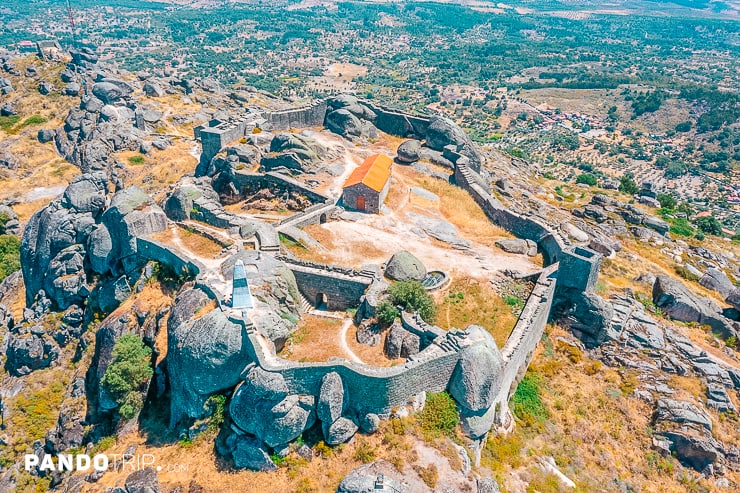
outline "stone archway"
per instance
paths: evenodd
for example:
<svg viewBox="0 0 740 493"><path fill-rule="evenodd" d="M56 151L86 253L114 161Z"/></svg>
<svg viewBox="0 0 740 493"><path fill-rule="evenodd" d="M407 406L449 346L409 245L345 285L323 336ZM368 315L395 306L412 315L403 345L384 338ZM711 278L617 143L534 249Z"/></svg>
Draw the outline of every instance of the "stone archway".
<svg viewBox="0 0 740 493"><path fill-rule="evenodd" d="M320 216L319 221L320 224L325 224L327 221L327 215L326 213L322 213Z"/></svg>
<svg viewBox="0 0 740 493"><path fill-rule="evenodd" d="M315 308L319 310L325 310L327 309L328 301L328 297L325 293L319 292L316 296L315 304Z"/></svg>

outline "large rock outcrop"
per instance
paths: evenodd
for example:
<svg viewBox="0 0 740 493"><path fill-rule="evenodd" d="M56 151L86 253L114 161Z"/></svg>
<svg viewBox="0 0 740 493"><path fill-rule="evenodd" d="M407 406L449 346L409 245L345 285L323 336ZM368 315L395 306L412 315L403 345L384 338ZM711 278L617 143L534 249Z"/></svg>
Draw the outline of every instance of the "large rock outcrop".
<svg viewBox="0 0 740 493"><path fill-rule="evenodd" d="M243 381L235 391L230 406L230 414L235 426L241 430L257 437L270 447L278 449L294 440L305 430L311 427L316 422L315 396L290 394L283 376L279 373L272 373L255 366L244 377Z"/></svg>
<svg viewBox="0 0 740 493"><path fill-rule="evenodd" d="M261 165L268 171L278 168L286 168L294 172L304 172L309 170L316 166L320 161L320 156L324 155L326 151L315 139L301 134L293 134L285 132L276 135L272 140L270 144L269 153L262 158Z"/></svg>
<svg viewBox="0 0 740 493"><path fill-rule="evenodd" d="M385 275L391 279L399 281L405 281L412 280L421 281L427 276L427 270L423 263L415 256L406 250L402 250L394 254L389 260L386 265L385 271Z"/></svg>
<svg viewBox="0 0 740 493"><path fill-rule="evenodd" d="M666 276L658 276L653 287L653 302L665 312L672 319L685 322L694 322L704 325L709 325L714 332L725 338L737 335L737 331L730 320L723 316L719 307L708 300L700 298L692 293L684 284L677 280Z"/></svg>
<svg viewBox="0 0 740 493"><path fill-rule="evenodd" d="M459 126L449 119L441 116L433 116L426 131L426 146L437 151L444 151L449 145L458 153L468 158L470 167L479 174L484 160L477 146L463 130Z"/></svg>
<svg viewBox="0 0 740 493"><path fill-rule="evenodd" d="M171 391L171 424L175 424L185 417L200 418L206 414L203 405L210 395L219 391L233 387L239 382L241 372L250 360L244 339L246 335L244 327L230 321L220 309L216 308L206 313L202 312L213 302L204 291L195 287L184 289L177 297L168 320L168 342L167 367Z"/></svg>

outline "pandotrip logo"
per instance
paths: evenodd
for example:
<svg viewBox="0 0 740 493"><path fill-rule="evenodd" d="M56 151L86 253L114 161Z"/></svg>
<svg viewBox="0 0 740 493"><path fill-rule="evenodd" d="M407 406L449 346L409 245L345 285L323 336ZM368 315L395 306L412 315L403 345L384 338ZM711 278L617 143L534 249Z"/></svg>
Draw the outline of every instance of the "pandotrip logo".
<svg viewBox="0 0 740 493"><path fill-rule="evenodd" d="M92 456L85 454L60 454L56 455L46 454L41 457L35 454L26 454L24 460L24 466L27 473L36 470L40 472L63 472L67 471L74 472L104 472L110 470L132 472L152 468L158 472L181 473L187 473L189 469L188 465L182 464L158 463L154 454L96 454Z"/></svg>

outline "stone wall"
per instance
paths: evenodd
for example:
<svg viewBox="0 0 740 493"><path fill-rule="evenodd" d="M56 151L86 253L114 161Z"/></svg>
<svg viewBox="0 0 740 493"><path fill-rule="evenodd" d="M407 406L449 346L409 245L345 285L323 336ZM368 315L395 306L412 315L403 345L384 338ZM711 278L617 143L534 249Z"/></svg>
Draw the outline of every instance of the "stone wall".
<svg viewBox="0 0 740 493"><path fill-rule="evenodd" d="M435 339L440 336L444 337L447 332L439 327L428 324L421 319L418 314L414 313L402 312L400 317L402 326L407 330L420 338L422 348L426 347Z"/></svg>
<svg viewBox="0 0 740 493"><path fill-rule="evenodd" d="M374 123L377 128L382 131L389 134L400 137L410 137L423 138L429 125L429 119L424 117L416 116L407 114L380 106L368 101L361 101L376 113L377 117Z"/></svg>
<svg viewBox="0 0 740 493"><path fill-rule="evenodd" d="M508 403L510 398L524 374L531 360L534 351L541 338L548 320L555 293L557 280L553 275L557 272L557 263L544 270L537 282L513 330L501 351L505 363L502 384L495 400L497 411L494 421L498 426L504 426L510 418Z"/></svg>
<svg viewBox="0 0 740 493"><path fill-rule="evenodd" d="M298 287L305 298L313 305L318 304L320 294L326 295L326 309L334 311L339 311L358 307L362 296L374 279L360 272L349 269L317 263L283 257L278 258L284 261L295 276Z"/></svg>
<svg viewBox="0 0 740 493"><path fill-rule="evenodd" d="M148 260L155 261L168 266L177 274L196 277L201 273L205 271L205 267L196 260L189 259L184 253L180 252L175 248L157 241L150 238L136 238L137 248L138 255Z"/></svg>
<svg viewBox="0 0 740 493"><path fill-rule="evenodd" d="M276 227L280 230L281 227L287 225L298 228L307 226L311 224L316 224L328 222L329 217L334 213L337 208L332 200L328 199L326 203L315 204L300 212L283 219L277 223Z"/></svg>
<svg viewBox="0 0 740 493"><path fill-rule="evenodd" d="M409 359L404 365L387 368L372 367L338 358L333 358L327 362L307 363L293 362L265 355L254 331L246 330L251 344L250 355L265 370L280 373L285 379L291 394L303 394L318 395L322 379L327 373L336 372L341 376L346 388L351 409L361 416L370 412L378 414L389 413L394 407L403 405L412 397L424 392L438 392L446 390L461 354L457 351L444 350L434 342L421 352ZM556 282L550 275L554 271L554 267L541 276L502 352L504 363L504 374L496 402L501 410L508 410L508 400L528 363L535 348L541 337L547 322ZM241 319L231 317L232 322L245 326L251 325ZM500 413L502 420L510 415L506 411Z"/></svg>
<svg viewBox="0 0 740 493"><path fill-rule="evenodd" d="M323 100L310 105L299 108L294 108L280 111L268 112L263 114L264 118L270 126L270 130L286 130L292 128L301 128L323 126L327 108L327 102Z"/></svg>
<svg viewBox="0 0 740 493"><path fill-rule="evenodd" d="M303 183L292 178L277 172L257 173L249 172L240 170L235 172L233 182L236 187L240 191L247 187L268 188L275 187L281 190L298 193L304 195L314 203L325 203L329 198L309 188Z"/></svg>

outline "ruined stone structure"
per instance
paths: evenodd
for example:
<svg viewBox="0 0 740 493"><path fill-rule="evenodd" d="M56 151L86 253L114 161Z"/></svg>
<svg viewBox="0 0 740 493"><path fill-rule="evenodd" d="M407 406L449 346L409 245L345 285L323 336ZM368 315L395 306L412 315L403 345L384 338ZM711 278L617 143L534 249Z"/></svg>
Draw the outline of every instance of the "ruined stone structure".
<svg viewBox="0 0 740 493"><path fill-rule="evenodd" d="M260 340L257 324L235 310L227 310L228 323L240 328L243 338L242 349L248 356L230 406L235 431L256 436L256 448L267 446L277 451L318 420L328 444L345 442L359 428L372 431L372 423L425 392L449 391L460 407L463 430L481 446L491 428L508 429L514 424L507 403L524 373L556 303L570 309L599 302L594 290L602 255L586 248L574 247L542 221L512 212L491 194L486 179L478 173L481 156L473 156L469 140L460 139L460 145L446 145L439 155L454 168L455 184L467 190L494 223L524 239L533 240L543 254L545 267L533 277L535 285L507 342L500 350L487 332L479 327L448 331L423 323L415 314L402 314L402 327L418 340L419 352L410 356L404 364L384 369L335 358L323 363L302 363L281 359ZM275 256L291 272L304 304L334 310L358 309L358 317L372 316L378 293L385 289L376 268L359 271L281 256ZM234 179L239 187L275 184L300 191L317 202L308 209L272 225L234 216L215 206L204 212L196 199L194 217L221 228L241 227L243 237L260 236L255 245L265 256L276 254L272 243L262 238L272 238L283 228L325 221L335 206L330 200L308 190L299 182L278 173L261 174L237 172ZM460 130L447 122L408 115L369 105L378 129L402 137L419 137L434 131L455 134ZM200 131L205 156L214 155L232 138L239 138L249 125L243 120L230 125L221 124ZM324 104L265 116L266 122L282 127L318 122ZM222 307L222 292L209 290ZM174 263L183 264L178 255L173 255ZM158 245L152 244L140 250L146 252ZM198 285L208 283L199 275Z"/></svg>

